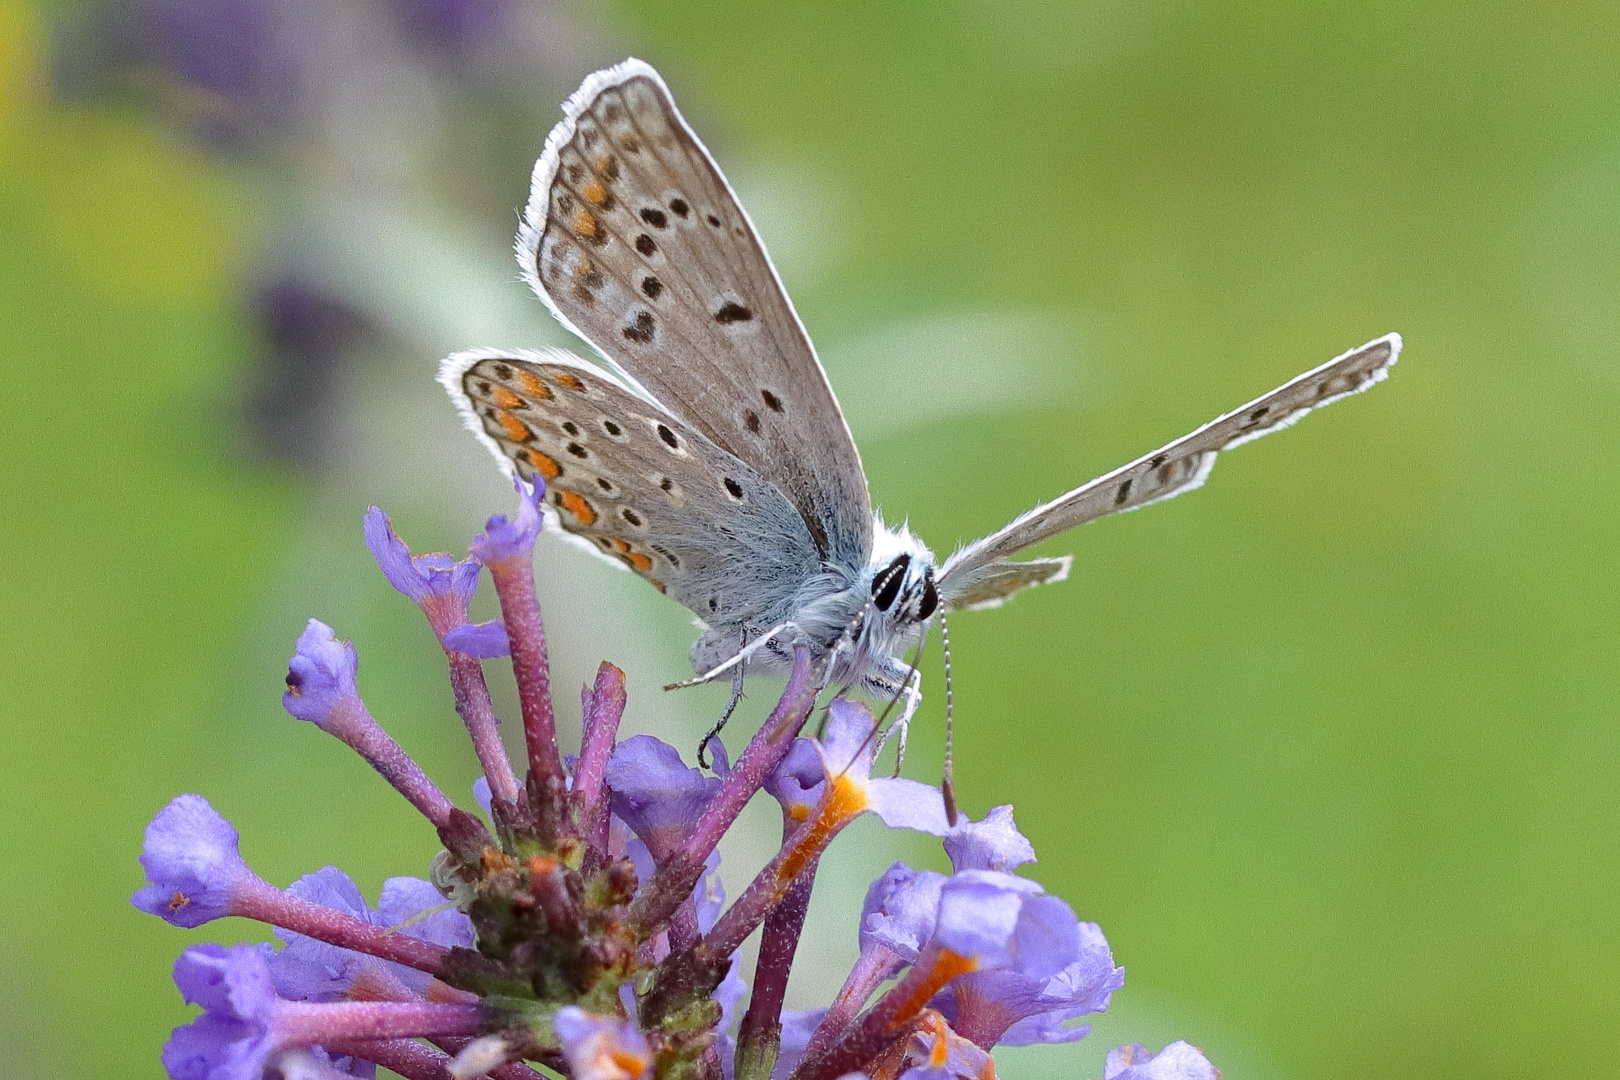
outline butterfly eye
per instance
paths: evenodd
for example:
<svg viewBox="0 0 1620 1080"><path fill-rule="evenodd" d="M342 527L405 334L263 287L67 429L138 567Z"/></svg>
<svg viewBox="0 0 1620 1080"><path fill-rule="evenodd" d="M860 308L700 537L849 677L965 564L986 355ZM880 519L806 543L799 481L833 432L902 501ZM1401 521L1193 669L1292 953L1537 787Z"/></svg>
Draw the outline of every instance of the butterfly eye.
<svg viewBox="0 0 1620 1080"><path fill-rule="evenodd" d="M916 618L918 622L926 621L938 607L939 597L932 573L930 571L925 578L922 596L918 606Z"/></svg>
<svg viewBox="0 0 1620 1080"><path fill-rule="evenodd" d="M899 555L882 571L874 577L872 584L872 592L875 604L880 610L887 611L892 607L900 592L910 560L910 554Z"/></svg>

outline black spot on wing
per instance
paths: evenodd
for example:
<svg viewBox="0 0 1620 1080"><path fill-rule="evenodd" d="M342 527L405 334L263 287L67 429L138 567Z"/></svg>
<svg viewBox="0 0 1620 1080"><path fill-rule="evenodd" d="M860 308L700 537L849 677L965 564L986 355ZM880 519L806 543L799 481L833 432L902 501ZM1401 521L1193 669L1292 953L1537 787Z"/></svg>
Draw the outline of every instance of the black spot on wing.
<svg viewBox="0 0 1620 1080"><path fill-rule="evenodd" d="M655 327L654 318L650 312L643 311L636 314L631 324L623 327L621 332L626 339L641 344L649 343L653 340Z"/></svg>
<svg viewBox="0 0 1620 1080"><path fill-rule="evenodd" d="M640 287L643 293L650 299L657 299L663 289L663 284L658 278L651 276L647 276L642 279Z"/></svg>
<svg viewBox="0 0 1620 1080"><path fill-rule="evenodd" d="M735 302L727 301L713 315L714 319L723 325L752 320L753 314L749 308Z"/></svg>
<svg viewBox="0 0 1620 1080"><path fill-rule="evenodd" d="M639 215L644 222L657 228L663 229L668 227L668 219L661 209L646 207L639 210Z"/></svg>

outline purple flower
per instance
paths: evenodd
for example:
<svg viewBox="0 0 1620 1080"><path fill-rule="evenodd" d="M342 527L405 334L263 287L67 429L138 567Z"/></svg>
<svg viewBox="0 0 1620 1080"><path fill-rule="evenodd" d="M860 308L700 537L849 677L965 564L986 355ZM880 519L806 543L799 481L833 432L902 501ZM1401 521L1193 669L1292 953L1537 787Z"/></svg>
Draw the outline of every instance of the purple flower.
<svg viewBox="0 0 1620 1080"><path fill-rule="evenodd" d="M903 778L871 777L876 752L875 721L866 705L838 697L829 704L826 738L815 743L820 755L824 775L834 778L835 802L841 815L872 810L891 828L906 828L942 836L950 831L941 792L931 786Z"/></svg>
<svg viewBox="0 0 1620 1080"><path fill-rule="evenodd" d="M956 871L971 870L1009 871L1020 865L1036 861L1032 844L1016 829L1010 804L993 808L981 822L965 821L944 838L943 845Z"/></svg>
<svg viewBox="0 0 1620 1080"><path fill-rule="evenodd" d="M994 1062L986 1051L953 1031L938 1013L926 1013L923 1020L909 1037L904 1056L904 1063L909 1066L900 1074L900 1080L978 1080L995 1076Z"/></svg>
<svg viewBox="0 0 1620 1080"><path fill-rule="evenodd" d="M147 826L141 862L149 883L130 898L133 905L174 925L191 928L231 913L234 892L259 881L240 856L237 831L201 796L189 794L176 797Z"/></svg>
<svg viewBox="0 0 1620 1080"><path fill-rule="evenodd" d="M544 481L537 476L530 486L519 478L514 478L514 485L520 497L519 509L514 521L503 515L494 515L488 518L485 531L474 538L469 550L471 556L484 565L518 558L530 559L544 520L543 502L546 489Z"/></svg>
<svg viewBox="0 0 1620 1080"><path fill-rule="evenodd" d="M797 738L788 753L763 785L765 790L780 803L787 819L796 822L804 821L810 816L819 800L825 783L825 775L820 756L812 739ZM717 752L717 767L722 753Z"/></svg>
<svg viewBox="0 0 1620 1080"><path fill-rule="evenodd" d="M611 809L644 841L655 859L662 859L679 846L721 786L719 778L707 777L698 769L686 767L676 749L649 735L638 735L618 744L607 764L605 778L612 791Z"/></svg>
<svg viewBox="0 0 1620 1080"><path fill-rule="evenodd" d="M379 899L378 912L383 925L397 928L398 932L448 948L473 948L474 933L471 921L465 913L447 904L446 899L431 882L416 877L402 876L385 880Z"/></svg>
<svg viewBox="0 0 1620 1080"><path fill-rule="evenodd" d="M653 1057L646 1039L633 1023L594 1015L574 1006L565 1006L556 1013L554 1026L575 1080L646 1080L651 1076Z"/></svg>
<svg viewBox="0 0 1620 1080"><path fill-rule="evenodd" d="M1105 1062L1104 1080L1218 1080L1221 1074L1198 1049L1183 1041L1178 1041L1167 1046L1157 1054L1151 1054L1140 1044L1119 1047L1109 1052Z"/></svg>
<svg viewBox="0 0 1620 1080"><path fill-rule="evenodd" d="M1123 970L1115 967L1103 933L1094 923L1078 923L1065 902L1045 894L1036 883L997 871L965 871L948 880L941 889L936 942L955 953L975 959L977 969L959 976L930 1003L950 1020L953 1030L987 1050L999 1042L1011 1045L1068 1042L1084 1037L1089 1027L1064 1027L1067 1020L1102 1011L1123 981Z"/></svg>
<svg viewBox="0 0 1620 1080"><path fill-rule="evenodd" d="M359 697L356 686L357 654L352 642L339 641L329 626L312 617L298 640L295 655L290 659L286 681L288 688L283 697L284 708L296 718L312 722L325 729L332 712L339 704Z"/></svg>
<svg viewBox="0 0 1620 1080"><path fill-rule="evenodd" d="M407 877L391 878L384 886L378 909L370 908L354 881L337 867L327 866L294 882L287 890L288 894L346 914L377 927L394 928L398 933L446 947L472 946L471 922L464 913L454 910L439 911L413 922L409 921L445 901L428 881ZM275 934L288 944L269 961L277 991L282 997L294 1000L329 1001L349 996L357 981L369 976L420 993L430 980L425 973L360 952L335 946L300 934L278 929Z"/></svg>
<svg viewBox="0 0 1620 1080"><path fill-rule="evenodd" d="M1038 883L998 871L965 871L950 878L942 887L934 944L974 962L976 969L1006 969L1035 980L1058 974L1076 957L1079 944L1078 923L1066 902L1046 894Z"/></svg>
<svg viewBox="0 0 1620 1080"><path fill-rule="evenodd" d="M480 659L494 659L510 656L510 643L503 620L495 619L486 622L462 625L449 630L444 636L443 643L446 648Z"/></svg>
<svg viewBox="0 0 1620 1080"><path fill-rule="evenodd" d="M908 963L914 961L933 935L937 919L942 887L949 880L945 875L932 871L914 869L897 861L869 887L863 907L859 935L863 952L875 946L887 948Z"/></svg>
<svg viewBox="0 0 1620 1080"><path fill-rule="evenodd" d="M414 556L393 529L389 517L376 507L370 507L364 518L365 541L390 585L422 607L440 635L466 621L467 608L477 588L480 565L471 559L457 561L447 553L431 553Z"/></svg>
<svg viewBox="0 0 1620 1080"><path fill-rule="evenodd" d="M165 1069L174 1080L258 1080L274 1056L285 1048L273 1027L278 1004L266 959L267 945L230 947L204 943L187 949L174 965L174 979L185 1001L204 1007L204 1015L174 1030L162 1053Z"/></svg>

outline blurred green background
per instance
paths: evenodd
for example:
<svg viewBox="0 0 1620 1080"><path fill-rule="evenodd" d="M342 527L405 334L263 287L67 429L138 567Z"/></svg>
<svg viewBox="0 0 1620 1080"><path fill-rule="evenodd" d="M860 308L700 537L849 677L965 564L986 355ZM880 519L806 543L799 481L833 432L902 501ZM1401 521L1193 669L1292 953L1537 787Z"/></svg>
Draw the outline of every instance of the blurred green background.
<svg viewBox="0 0 1620 1080"><path fill-rule="evenodd" d="M972 815L1011 800L1042 858L1030 871L1106 931L1128 982L1084 1043L997 1054L1003 1077L1097 1077L1109 1045L1189 1038L1232 1078L1518 1077L1572 1054L1599 1075L1620 1053L1620 728L1614 723L1616 415L1620 406L1620 10L1613 5L1093 2L480 4L390 3L224 5L225 31L185 36L181 1L116 7L0 0L0 425L5 575L0 858L20 874L0 912L0 1023L11 1077L159 1077L158 1045L187 1015L166 974L186 936L130 909L142 825L176 792L201 791L241 828L248 860L277 884L334 861L372 893L386 875L423 872L433 839L357 760L279 711L284 658L310 614L357 640L372 709L453 793L473 771L427 633L370 568L357 528L366 504L382 503L415 546L458 546L510 497L430 381L439 356L461 347L564 342L519 284L507 251L531 163L563 97L585 72L633 53L659 66L753 211L850 413L877 500L942 552L1352 346L1399 329L1408 349L1388 384L1222 460L1206 490L1047 545L1077 555L1071 582L953 622L961 799ZM688 750L719 697L658 692L685 671L686 613L631 579L552 545L539 558L563 688L609 657L631 671L630 730L657 731ZM854 951L853 904L889 858L936 859L927 846L865 828L840 841L793 1004L823 1001ZM912 774L935 775L940 717L936 693L914 728ZM218 67L248 48L304 50L234 86ZM317 298L314 338L275 312L283 285ZM236 925L204 928L190 940L254 936Z"/></svg>

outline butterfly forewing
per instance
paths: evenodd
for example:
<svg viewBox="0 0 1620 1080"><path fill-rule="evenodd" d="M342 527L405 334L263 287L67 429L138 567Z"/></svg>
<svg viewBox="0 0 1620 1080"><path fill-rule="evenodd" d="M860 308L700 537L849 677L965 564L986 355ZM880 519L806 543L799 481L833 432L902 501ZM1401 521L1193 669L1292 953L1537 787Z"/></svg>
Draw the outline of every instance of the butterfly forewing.
<svg viewBox="0 0 1620 1080"><path fill-rule="evenodd" d="M975 571L1071 528L1112 513L1130 510L1192 490L1203 483L1218 453L1294 423L1310 411L1381 382L1399 355L1400 336L1391 334L1346 353L1169 444L1025 514L1001 530L961 550L945 563L939 588L948 601L977 578Z"/></svg>
<svg viewBox="0 0 1620 1080"><path fill-rule="evenodd" d="M871 513L860 460L824 373L754 229L709 155L681 117L660 77L644 63L629 61L589 78L568 104L537 168L518 248L526 276L557 316L667 408L780 489L800 514L822 556L845 567L863 567L870 551Z"/></svg>
<svg viewBox="0 0 1620 1080"><path fill-rule="evenodd" d="M818 569L819 558L809 534L784 496L748 466L685 424L578 361L561 355L480 352L452 357L444 373L468 416L525 479L543 478L551 511L564 530L589 542L597 552L629 567L713 625L776 619L795 587Z"/></svg>

